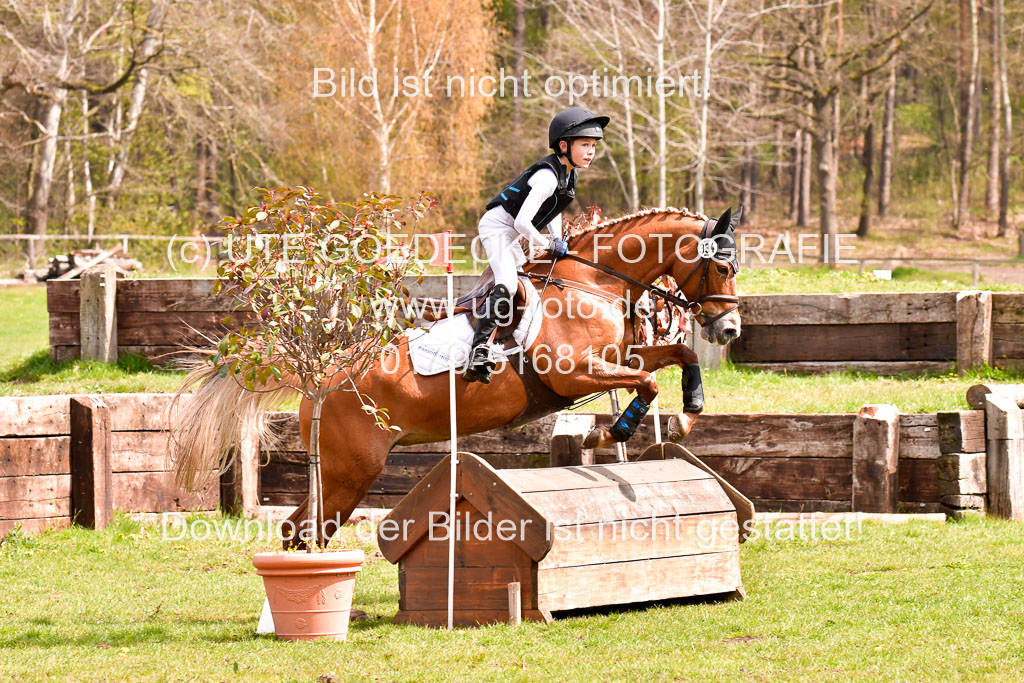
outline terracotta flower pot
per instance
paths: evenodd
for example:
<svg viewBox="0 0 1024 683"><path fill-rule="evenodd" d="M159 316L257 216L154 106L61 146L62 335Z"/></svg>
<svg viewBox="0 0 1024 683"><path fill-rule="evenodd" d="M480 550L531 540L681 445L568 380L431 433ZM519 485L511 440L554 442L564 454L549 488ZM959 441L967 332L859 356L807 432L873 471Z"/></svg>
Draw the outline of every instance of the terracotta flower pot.
<svg viewBox="0 0 1024 683"><path fill-rule="evenodd" d="M264 582L277 635L281 639L300 640L328 639L342 641L346 639L353 596L355 576L364 562L364 553L360 550L309 553L295 552L270 552L253 555L253 563Z"/></svg>

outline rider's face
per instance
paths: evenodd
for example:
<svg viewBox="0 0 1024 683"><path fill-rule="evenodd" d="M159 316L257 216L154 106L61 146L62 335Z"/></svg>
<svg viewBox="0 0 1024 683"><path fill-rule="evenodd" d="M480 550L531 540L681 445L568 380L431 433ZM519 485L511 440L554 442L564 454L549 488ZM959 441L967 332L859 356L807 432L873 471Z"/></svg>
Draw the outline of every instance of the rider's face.
<svg viewBox="0 0 1024 683"><path fill-rule="evenodd" d="M572 141L571 154L568 155L570 161L575 167L582 168L588 168L596 154L598 138L577 138ZM564 149L568 143L563 141L560 146Z"/></svg>

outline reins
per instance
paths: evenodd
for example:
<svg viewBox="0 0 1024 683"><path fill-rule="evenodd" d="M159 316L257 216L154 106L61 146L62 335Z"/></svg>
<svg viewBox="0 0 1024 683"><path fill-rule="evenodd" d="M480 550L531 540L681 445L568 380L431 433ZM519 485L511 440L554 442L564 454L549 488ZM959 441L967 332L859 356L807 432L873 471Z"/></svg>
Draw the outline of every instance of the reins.
<svg viewBox="0 0 1024 683"><path fill-rule="evenodd" d="M647 284L604 265L567 252L561 259L573 261L595 269L649 292L652 298L660 296L665 300L692 312L695 317L702 319L701 326L707 326L738 309L739 300L737 296L724 294L704 293L708 280L708 273L713 254L709 256L702 256L684 280L678 286L679 296L663 288ZM683 289L698 270L702 270L698 288L699 296L693 301L689 301L683 293ZM710 318L703 310L703 304L709 300L734 304L716 316ZM714 219L706 219L701 232L701 240L706 239L709 227L713 228ZM739 272L735 257L728 262L734 272ZM550 279L550 272L545 281L545 286Z"/></svg>

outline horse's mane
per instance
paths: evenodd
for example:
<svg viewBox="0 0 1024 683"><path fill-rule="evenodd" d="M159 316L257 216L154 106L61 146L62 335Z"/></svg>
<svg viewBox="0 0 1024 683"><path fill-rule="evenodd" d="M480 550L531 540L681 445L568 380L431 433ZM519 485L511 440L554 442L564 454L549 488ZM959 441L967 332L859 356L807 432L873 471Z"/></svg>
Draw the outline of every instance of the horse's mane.
<svg viewBox="0 0 1024 683"><path fill-rule="evenodd" d="M651 220L657 216L668 217L675 214L681 218L697 218L704 220L705 216L685 208L667 207L662 208L652 207L646 208L636 212L605 220L600 220L600 207L590 206L573 220L567 222L565 232L570 248L577 245L583 236L599 232L605 232L612 228L642 220Z"/></svg>

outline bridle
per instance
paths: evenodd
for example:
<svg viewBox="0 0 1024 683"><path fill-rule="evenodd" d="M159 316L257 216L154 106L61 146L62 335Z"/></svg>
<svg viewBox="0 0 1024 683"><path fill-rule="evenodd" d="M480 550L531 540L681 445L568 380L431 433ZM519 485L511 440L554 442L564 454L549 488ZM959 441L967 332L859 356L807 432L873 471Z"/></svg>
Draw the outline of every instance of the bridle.
<svg viewBox="0 0 1024 683"><path fill-rule="evenodd" d="M661 297L666 301L690 311L705 328L739 308L739 298L734 295L710 293L706 291L709 284L709 270L711 262L716 260L714 253L707 256L701 256L697 262L677 288L678 295L663 288L646 284L602 264L568 253L560 258L583 264L641 288L649 293L653 301L655 297ZM731 307L712 317L702 311L705 302L719 302L732 303ZM692 301L688 300L683 293L684 286L700 271L697 298ZM707 219L702 227L700 240L708 239L709 230L712 235L718 223L717 219ZM735 247L733 245L731 257L728 263L734 275L739 273L739 265L736 255ZM723 249L724 253L731 249Z"/></svg>

